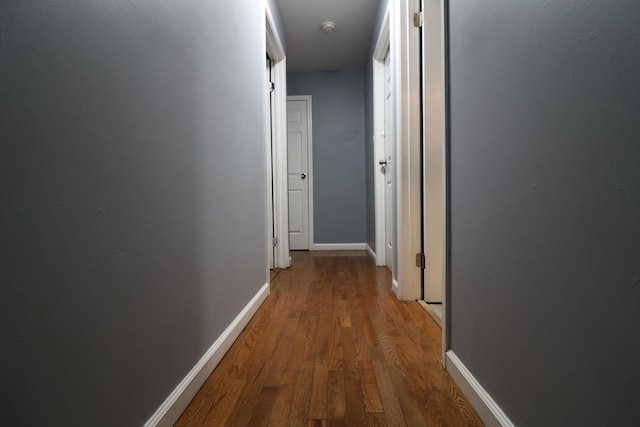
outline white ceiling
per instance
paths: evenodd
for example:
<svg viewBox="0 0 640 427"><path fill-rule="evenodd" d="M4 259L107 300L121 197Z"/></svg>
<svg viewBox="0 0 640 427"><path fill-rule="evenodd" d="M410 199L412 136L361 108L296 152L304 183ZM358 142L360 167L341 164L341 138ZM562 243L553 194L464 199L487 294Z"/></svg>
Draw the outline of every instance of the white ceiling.
<svg viewBox="0 0 640 427"><path fill-rule="evenodd" d="M361 68L365 67L370 48L375 21L380 0L277 0L286 34L287 71L331 71ZM333 21L336 25L336 30L330 34L325 34L321 29L321 24L326 21Z"/></svg>

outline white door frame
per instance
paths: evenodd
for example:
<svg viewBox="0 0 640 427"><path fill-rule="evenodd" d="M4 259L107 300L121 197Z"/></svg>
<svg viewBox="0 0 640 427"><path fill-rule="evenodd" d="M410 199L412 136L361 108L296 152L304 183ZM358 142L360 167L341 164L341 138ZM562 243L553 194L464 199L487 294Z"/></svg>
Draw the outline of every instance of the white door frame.
<svg viewBox="0 0 640 427"><path fill-rule="evenodd" d="M422 0L424 19L422 35L423 52L418 53L423 57L423 101L424 150L423 154L424 182L424 203L423 234L427 269L424 274L425 292L425 301L430 297L431 289L438 287L441 292L442 306L442 363L446 366L446 352L449 348L449 336L447 332L449 327L448 284L448 197L447 94L446 13L444 0Z"/></svg>
<svg viewBox="0 0 640 427"><path fill-rule="evenodd" d="M415 266L415 255L421 251L421 163L420 148L421 144L420 89L420 47L419 29L413 26L413 14L419 11L421 0L389 0L374 51L373 65L374 95L374 142L380 141L382 124L379 109L379 82L381 69L379 64L386 52L385 45L388 37L390 51L391 81L393 88L394 121L395 161L396 194L397 204L395 209L396 237L395 247L397 263L392 269L394 280L391 288L400 300L418 300L421 296L421 269ZM376 264L381 265L384 256L379 249L383 247L384 207L383 186L374 178L376 193ZM379 157L378 149L381 144L377 144L375 154ZM374 177L381 178L376 173Z"/></svg>
<svg viewBox="0 0 640 427"><path fill-rule="evenodd" d="M271 224L267 224L268 235L267 240L267 251L271 250L272 237L276 237L277 241L274 262L275 268L287 268L290 264L289 244L287 171L287 134L286 111L286 58L282 42L278 34L272 12L268 2L265 2L265 22L266 50L273 62L273 80L275 87L273 94L273 108L272 127L273 149L267 146L267 162L269 162L269 169L273 164L273 186L271 190L273 195L273 227L276 236L271 236ZM266 181L271 182L271 175Z"/></svg>
<svg viewBox="0 0 640 427"><path fill-rule="evenodd" d="M270 269L274 268L275 247L270 244L272 240L270 237L274 235L273 200L273 181L272 160L273 149L272 145L273 133L273 101L269 84L271 81L271 73L273 66L273 62L267 54L266 66L267 76L265 83L265 90L268 94L265 98L265 120L266 152L266 185L267 195L266 199L267 239L268 267Z"/></svg>
<svg viewBox="0 0 640 427"><path fill-rule="evenodd" d="M314 178L313 167L313 148L312 103L312 95L297 95L295 96L287 96L286 101L306 101L307 105L307 135L308 141L307 152L308 172L307 176L308 188L308 220L309 250L313 250L315 245L314 238L313 189L313 182Z"/></svg>
<svg viewBox="0 0 640 427"><path fill-rule="evenodd" d="M423 169L424 209L423 238L427 269L423 270L424 276L424 299L427 303L442 302L444 294L444 265L443 260L445 248L444 210L445 190L444 159L445 145L444 51L443 26L443 6L440 0L423 0L424 21L422 34L423 92Z"/></svg>
<svg viewBox="0 0 640 427"><path fill-rule="evenodd" d="M393 261L385 259L386 236L385 231L386 218L385 213L385 186L384 181L385 177L377 161L385 157L384 147L385 139L384 135L385 127L384 66L384 60L386 55L390 48L389 11L389 4L388 2L380 30L375 46L372 60L373 78L373 146L374 160L373 164L374 170L375 214L375 261L377 266L384 266Z"/></svg>
<svg viewBox="0 0 640 427"><path fill-rule="evenodd" d="M420 10L420 0L399 1L389 0L392 5L390 26L391 50L397 52L393 65L395 74L396 112L395 138L398 142L396 160L395 164L398 169L397 192L398 205L397 218L397 241L396 248L398 261L397 272L398 286L394 290L400 300L418 300L421 296L421 269L415 264L415 255L421 251L421 229L422 225L421 210L421 162L420 149L421 145L420 86L420 45L419 29L413 25L413 15Z"/></svg>

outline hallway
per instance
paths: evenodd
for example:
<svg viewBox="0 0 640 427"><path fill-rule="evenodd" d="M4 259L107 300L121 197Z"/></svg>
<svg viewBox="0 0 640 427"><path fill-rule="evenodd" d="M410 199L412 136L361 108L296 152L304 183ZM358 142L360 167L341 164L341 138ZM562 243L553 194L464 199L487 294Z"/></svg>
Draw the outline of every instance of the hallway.
<svg viewBox="0 0 640 427"><path fill-rule="evenodd" d="M241 334L177 422L177 426L221 425L238 426L250 425L295 426L301 425L450 426L483 425L479 418L441 365L441 330L417 302L405 303L398 301L389 289L390 277L387 268L376 268L366 252L292 252L292 267L280 272L271 283L271 294Z"/></svg>

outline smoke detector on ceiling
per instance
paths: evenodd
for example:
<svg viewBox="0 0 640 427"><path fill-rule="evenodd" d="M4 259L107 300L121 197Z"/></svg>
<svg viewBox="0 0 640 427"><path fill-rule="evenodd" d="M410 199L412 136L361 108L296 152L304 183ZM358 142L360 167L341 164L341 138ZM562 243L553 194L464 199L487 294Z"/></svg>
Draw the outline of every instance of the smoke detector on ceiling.
<svg viewBox="0 0 640 427"><path fill-rule="evenodd" d="M330 21L327 21L323 23L322 22L321 27L322 31L326 33L326 34L330 34L334 32L336 28L336 26L334 22Z"/></svg>

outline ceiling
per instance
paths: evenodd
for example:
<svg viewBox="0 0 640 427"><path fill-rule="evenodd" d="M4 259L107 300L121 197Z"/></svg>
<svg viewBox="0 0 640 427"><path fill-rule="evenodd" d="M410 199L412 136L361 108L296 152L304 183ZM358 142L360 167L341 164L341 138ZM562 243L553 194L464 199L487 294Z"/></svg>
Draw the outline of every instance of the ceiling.
<svg viewBox="0 0 640 427"><path fill-rule="evenodd" d="M335 71L339 70L365 68L369 52L379 4L379 0L277 0L286 35L287 70L291 72L308 71ZM330 34L325 34L320 27L324 21L333 21L337 28Z"/></svg>

